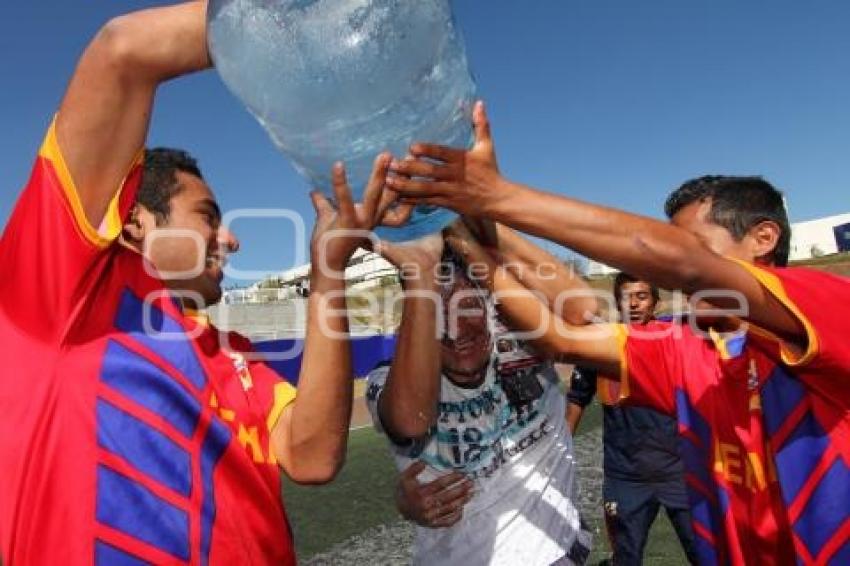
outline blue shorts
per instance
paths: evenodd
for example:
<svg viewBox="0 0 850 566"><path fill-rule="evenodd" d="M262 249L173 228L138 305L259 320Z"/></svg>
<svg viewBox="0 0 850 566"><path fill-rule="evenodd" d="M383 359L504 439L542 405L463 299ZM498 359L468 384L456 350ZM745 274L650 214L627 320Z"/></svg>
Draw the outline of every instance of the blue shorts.
<svg viewBox="0 0 850 566"><path fill-rule="evenodd" d="M663 506L678 536L688 560L693 564L697 562L690 511L686 489L683 480L674 480L659 482L639 482L623 480L606 477L604 481L603 493L606 528L613 552L614 565L638 565L642 563L642 556L649 532L661 506Z"/></svg>

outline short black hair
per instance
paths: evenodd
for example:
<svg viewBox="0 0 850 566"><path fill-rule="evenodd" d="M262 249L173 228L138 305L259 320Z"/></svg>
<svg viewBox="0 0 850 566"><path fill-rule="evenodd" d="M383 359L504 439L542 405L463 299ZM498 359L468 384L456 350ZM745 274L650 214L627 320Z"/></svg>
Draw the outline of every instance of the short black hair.
<svg viewBox="0 0 850 566"><path fill-rule="evenodd" d="M782 193L761 177L755 176L703 176L686 182L669 196L665 204L665 212L669 219L686 206L694 202L700 202L711 198L711 209L709 219L714 223L727 229L737 241L743 239L749 230L760 222L767 221L775 222L780 228L780 234L776 246L769 256L773 264L779 266L787 265L790 252L791 230Z"/></svg>
<svg viewBox="0 0 850 566"><path fill-rule="evenodd" d="M660 300L660 293L658 287L648 281L624 272L619 272L615 277L613 285L614 294L616 302L618 303L622 300L621 292L622 286L627 283L638 282L646 283L649 285L652 297L656 303Z"/></svg>
<svg viewBox="0 0 850 566"><path fill-rule="evenodd" d="M183 189L177 180L176 175L178 171L190 174L200 179L203 177L195 159L186 151L171 148L157 147L145 151L141 183L135 201L154 213L158 224L167 221L171 211L171 199Z"/></svg>

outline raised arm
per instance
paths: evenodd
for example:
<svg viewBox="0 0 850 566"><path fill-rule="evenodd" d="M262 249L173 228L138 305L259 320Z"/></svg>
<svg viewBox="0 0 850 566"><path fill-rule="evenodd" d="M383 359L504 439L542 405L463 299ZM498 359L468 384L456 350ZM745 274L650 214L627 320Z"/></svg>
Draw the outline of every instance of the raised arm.
<svg viewBox="0 0 850 566"><path fill-rule="evenodd" d="M439 291L434 271L441 258L443 247L442 234L434 234L416 242L397 244L382 243L380 253L401 270L403 287L402 320L398 333L395 353L377 407L382 426L391 438L401 440L420 438L426 435L436 419L440 384L441 353L437 330L437 323L441 308Z"/></svg>
<svg viewBox="0 0 850 566"><path fill-rule="evenodd" d="M56 121L56 136L71 177L74 181L83 211L90 225L96 229L103 219L109 204L145 142L156 88L166 80L209 67L205 28L206 1L197 1L131 13L114 19L103 27L85 50L61 104Z"/></svg>
<svg viewBox="0 0 850 566"><path fill-rule="evenodd" d="M592 290L580 275L554 256L506 226L486 219L466 217L462 222L455 222L448 230L447 244L461 249L465 240L476 239L496 264L509 270L524 287L538 294L541 300L558 316L570 324L585 325L597 311L598 305Z"/></svg>
<svg viewBox="0 0 850 566"><path fill-rule="evenodd" d="M661 287L682 290L687 293L712 290L730 290L741 294L747 301L749 312L747 319L799 345L805 341L805 331L800 322L743 266L714 252L701 238L688 230L652 219L543 192L503 179L498 170L490 129L483 107L479 102L474 113L476 144L468 151L415 143L410 152L419 159L398 161L391 168L399 174L389 179L390 186L410 202L447 207L467 215L486 217L525 232L551 240L597 260L650 281ZM710 302L721 308L736 308L740 306L737 299L713 297Z"/></svg>
<svg viewBox="0 0 850 566"><path fill-rule="evenodd" d="M366 241L364 236L384 215L391 201L384 199L383 182L389 161L389 154L377 157L362 205L353 203L342 164L335 166L332 177L337 206L336 210L319 192L311 195L318 215L311 245L311 291L308 302L308 314L303 358L296 399L284 411L271 432L276 459L290 478L299 483L323 483L331 480L341 468L345 459L353 396L353 374L345 295L344 270L353 252Z"/></svg>
<svg viewBox="0 0 850 566"><path fill-rule="evenodd" d="M536 292L517 280L513 273L503 265L496 262L477 240L473 238L464 240L462 245L455 244L467 264L477 263L487 267L479 270L483 278L479 280L487 286L499 303L499 308L510 320L514 329L527 333L526 339L551 358L596 369L615 378L621 374L621 326L612 324L573 324L554 314L541 298L540 293Z"/></svg>

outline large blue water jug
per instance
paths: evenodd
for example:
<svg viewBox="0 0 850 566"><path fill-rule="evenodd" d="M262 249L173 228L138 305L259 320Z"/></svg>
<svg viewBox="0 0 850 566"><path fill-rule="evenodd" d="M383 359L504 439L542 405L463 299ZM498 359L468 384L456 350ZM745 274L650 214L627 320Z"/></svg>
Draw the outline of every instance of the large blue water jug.
<svg viewBox="0 0 850 566"><path fill-rule="evenodd" d="M314 186L330 194L330 175L333 162L344 160L355 197L360 198L376 154L388 150L403 158L411 142L419 140L465 147L471 142L471 110L475 92L462 39L454 21L449 0L210 0L208 16L209 42L214 63L227 86L239 97L268 132L275 145L290 158L298 171ZM420 205L406 227L381 231L381 236L394 241L414 239L441 229L455 217L450 211Z"/></svg>

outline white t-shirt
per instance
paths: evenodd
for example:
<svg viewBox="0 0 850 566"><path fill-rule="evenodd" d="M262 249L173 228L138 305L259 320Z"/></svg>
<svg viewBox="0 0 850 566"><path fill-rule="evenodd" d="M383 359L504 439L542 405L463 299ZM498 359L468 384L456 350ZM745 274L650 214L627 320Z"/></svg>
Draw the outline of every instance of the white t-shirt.
<svg viewBox="0 0 850 566"><path fill-rule="evenodd" d="M576 484L571 437L565 421L565 399L552 364L543 362L502 364L494 352L484 382L477 388L462 388L442 376L437 422L427 439L404 446L392 445L397 467L402 471L419 458L429 466L417 477L423 483L455 470L465 473L475 484L473 497L465 506L462 519L452 527L439 529L417 527L413 563L422 564L459 565L496 564L530 566L547 566L559 560L566 564L583 562L590 547L590 533L580 530L579 513L573 502ZM388 365L374 370L368 377L367 403L377 430L383 432L376 405L389 371ZM514 397L513 405L506 390Z"/></svg>

